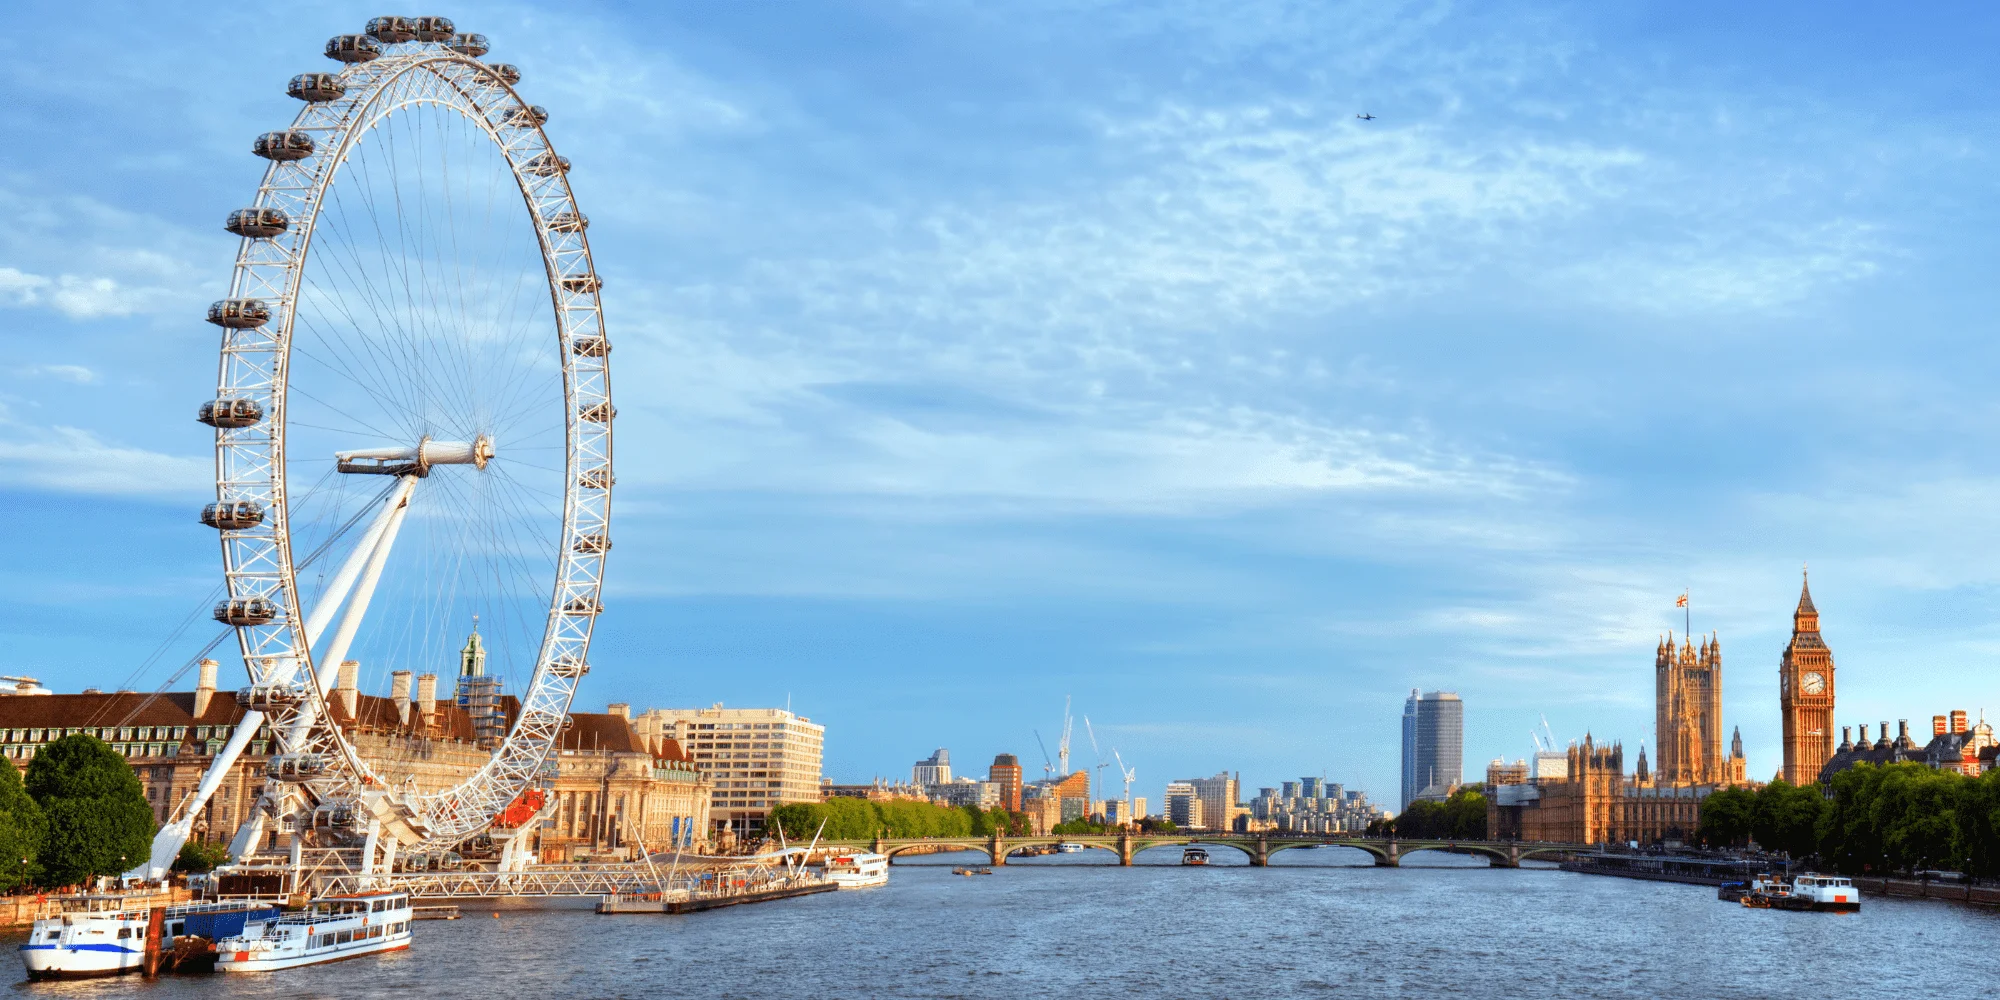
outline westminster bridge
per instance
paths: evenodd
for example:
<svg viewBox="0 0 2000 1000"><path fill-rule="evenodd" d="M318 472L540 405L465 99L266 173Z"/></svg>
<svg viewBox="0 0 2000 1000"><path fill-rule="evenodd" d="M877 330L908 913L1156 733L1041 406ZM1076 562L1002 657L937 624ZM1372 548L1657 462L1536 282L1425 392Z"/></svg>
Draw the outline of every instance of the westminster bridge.
<svg viewBox="0 0 2000 1000"><path fill-rule="evenodd" d="M1136 853L1157 846L1226 846L1244 853L1252 866L1267 866L1273 854L1294 848L1349 847L1369 853L1377 867L1398 867L1407 854L1428 850L1487 857L1494 867L1518 868L1522 860L1538 857L1549 858L1596 850L1598 845L1531 842L1324 836L1275 836L1264 834L1125 833L1111 835L1052 835L1013 837L986 836L836 840L822 841L823 846L872 851L891 858L906 852L930 853L942 850L967 850L987 853L993 865L1004 865L1009 854L1027 848L1039 848L1068 843L1115 853L1120 865L1130 866Z"/></svg>

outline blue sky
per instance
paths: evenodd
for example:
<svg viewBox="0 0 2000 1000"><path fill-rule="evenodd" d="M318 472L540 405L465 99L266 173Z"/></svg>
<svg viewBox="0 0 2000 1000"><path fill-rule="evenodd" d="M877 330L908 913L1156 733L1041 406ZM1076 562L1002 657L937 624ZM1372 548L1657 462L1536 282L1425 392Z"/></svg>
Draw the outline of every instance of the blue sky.
<svg viewBox="0 0 2000 1000"><path fill-rule="evenodd" d="M1456 689L1466 700L1468 771L1527 752L1530 726L1651 744L1652 649L1692 587L1695 628L1723 637L1727 723L1742 726L1753 775L1779 766L1776 664L1807 560L1838 671L1841 724L1999 707L1994 436L1995 15L1973 4L1899 13L1855 6L1384 4L881 3L462 6L443 11L522 69L588 214L614 342L620 479L607 605L581 705L791 704L829 727L827 773L838 781L897 774L941 744L964 765L1052 741L1067 693L1155 798L1166 779L1235 769L1250 787L1319 772L1394 802L1399 705L1411 687ZM209 491L209 436L190 413L213 389L216 338L199 313L224 287L235 246L219 219L255 192L251 136L291 119L282 83L376 9L304 2L278 12L30 3L0 47L0 499L11 525L0 561L2 665L69 690L131 676L218 579L214 537L193 516ZM130 683L155 688L207 635L204 620Z"/></svg>

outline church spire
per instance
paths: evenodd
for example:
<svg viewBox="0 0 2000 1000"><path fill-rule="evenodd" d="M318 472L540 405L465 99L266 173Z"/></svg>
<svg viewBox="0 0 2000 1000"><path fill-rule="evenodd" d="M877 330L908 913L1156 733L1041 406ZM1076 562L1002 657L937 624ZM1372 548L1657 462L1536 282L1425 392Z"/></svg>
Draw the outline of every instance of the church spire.
<svg viewBox="0 0 2000 1000"><path fill-rule="evenodd" d="M1802 580L1801 595L1794 616L1794 635L1817 634L1819 630L1818 613L1810 595L1808 575L1802 570Z"/></svg>
<svg viewBox="0 0 2000 1000"><path fill-rule="evenodd" d="M487 656L483 645L483 641L478 631L478 616L474 614L472 631L461 651L461 677L483 677Z"/></svg>

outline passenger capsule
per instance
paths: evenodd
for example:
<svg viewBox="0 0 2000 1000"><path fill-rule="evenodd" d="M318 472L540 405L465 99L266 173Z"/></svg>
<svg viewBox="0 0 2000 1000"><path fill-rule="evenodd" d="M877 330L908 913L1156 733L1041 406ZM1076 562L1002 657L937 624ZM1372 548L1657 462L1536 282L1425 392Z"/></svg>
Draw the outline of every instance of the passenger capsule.
<svg viewBox="0 0 2000 1000"><path fill-rule="evenodd" d="M264 511L260 504L248 500L242 501L212 503L204 506L200 514L202 523L218 530L243 530L260 525L264 518Z"/></svg>
<svg viewBox="0 0 2000 1000"><path fill-rule="evenodd" d="M601 336L584 336L571 339L571 349L574 354L585 357L604 357L610 352L611 346L606 338Z"/></svg>
<svg viewBox="0 0 2000 1000"><path fill-rule="evenodd" d="M455 34L446 44L451 50L468 57L477 58L485 55L489 50L488 40L483 34L473 33Z"/></svg>
<svg viewBox="0 0 2000 1000"><path fill-rule="evenodd" d="M564 612L572 614L597 615L601 613L603 609L601 602L589 597L578 597L572 599L564 605Z"/></svg>
<svg viewBox="0 0 2000 1000"><path fill-rule="evenodd" d="M608 468L600 467L586 470L579 474L578 481L579 486L589 489L604 490L611 488L615 483L615 477Z"/></svg>
<svg viewBox="0 0 2000 1000"><path fill-rule="evenodd" d="M519 127L527 127L544 125L549 119L549 112L543 107L536 104L511 109L505 116L506 123Z"/></svg>
<svg viewBox="0 0 2000 1000"><path fill-rule="evenodd" d="M276 709L301 703L304 699L302 693L288 684L265 684L239 689L236 694L237 704L244 708L268 713Z"/></svg>
<svg viewBox="0 0 2000 1000"><path fill-rule="evenodd" d="M207 321L218 326L234 329L253 329L265 325L271 318L270 308L260 299L225 299L213 303L208 310Z"/></svg>
<svg viewBox="0 0 2000 1000"><path fill-rule="evenodd" d="M409 41L416 37L414 19L400 16L381 16L370 19L364 29L366 36L383 43L392 44Z"/></svg>
<svg viewBox="0 0 2000 1000"><path fill-rule="evenodd" d="M265 776L271 780L293 782L315 779L326 773L330 766L326 756L315 753L291 753L272 756L265 763Z"/></svg>
<svg viewBox="0 0 2000 1000"><path fill-rule="evenodd" d="M380 57L382 50L376 40L365 34L335 35L326 42L324 52L326 57L339 61L352 64L365 63Z"/></svg>
<svg viewBox="0 0 2000 1000"><path fill-rule="evenodd" d="M578 414L580 418L586 421L597 423L609 423L616 417L616 409L608 402L600 402L579 409Z"/></svg>
<svg viewBox="0 0 2000 1000"><path fill-rule="evenodd" d="M316 149L315 141L309 133L297 129L262 133L253 143L253 154L275 161L296 161L310 156Z"/></svg>
<svg viewBox="0 0 2000 1000"><path fill-rule="evenodd" d="M197 420L216 428L240 428L252 426L261 421L264 415L263 406L254 399L225 397L205 402L199 407Z"/></svg>
<svg viewBox="0 0 2000 1000"><path fill-rule="evenodd" d="M563 233L581 233L588 229L589 222L588 217L567 209L547 219L547 225L553 231Z"/></svg>
<svg viewBox="0 0 2000 1000"><path fill-rule="evenodd" d="M359 824L355 808L351 804L337 802L319 805L312 814L311 824L314 829L325 829L344 830L356 828Z"/></svg>
<svg viewBox="0 0 2000 1000"><path fill-rule="evenodd" d="M426 42L448 42L454 38L456 31L456 26L450 18L441 16L418 16L410 19L412 31L416 40Z"/></svg>
<svg viewBox="0 0 2000 1000"><path fill-rule="evenodd" d="M570 169L570 159L550 152L545 152L529 160L523 168L529 173L543 177L549 177L568 173Z"/></svg>
<svg viewBox="0 0 2000 1000"><path fill-rule="evenodd" d="M264 598L237 598L218 603L213 610L213 618L221 623L237 627L253 627L268 624L277 618L278 612L275 604ZM242 696L239 691L239 703Z"/></svg>
<svg viewBox="0 0 2000 1000"><path fill-rule="evenodd" d="M578 275L561 279L561 285L565 290L582 293L594 293L600 290L602 286L601 278L594 274Z"/></svg>
<svg viewBox="0 0 2000 1000"><path fill-rule="evenodd" d="M551 671L558 676L569 678L580 678L588 673L589 667L586 661L572 656L564 656L551 661L550 666Z"/></svg>
<svg viewBox="0 0 2000 1000"><path fill-rule="evenodd" d="M235 235L247 238L270 238L284 233L289 227L289 217L279 209L265 207L236 209L227 216L224 229Z"/></svg>
<svg viewBox="0 0 2000 1000"><path fill-rule="evenodd" d="M519 68L511 64L501 63L495 63L490 66L493 73L510 86L518 85L522 77Z"/></svg>
<svg viewBox="0 0 2000 1000"><path fill-rule="evenodd" d="M574 551L586 554L600 554L610 551L613 544L606 533L597 533L578 536L573 545Z"/></svg>
<svg viewBox="0 0 2000 1000"><path fill-rule="evenodd" d="M312 103L320 103L338 100L344 96L347 88L345 82L336 74L313 72L296 75L288 82L287 93L293 98Z"/></svg>

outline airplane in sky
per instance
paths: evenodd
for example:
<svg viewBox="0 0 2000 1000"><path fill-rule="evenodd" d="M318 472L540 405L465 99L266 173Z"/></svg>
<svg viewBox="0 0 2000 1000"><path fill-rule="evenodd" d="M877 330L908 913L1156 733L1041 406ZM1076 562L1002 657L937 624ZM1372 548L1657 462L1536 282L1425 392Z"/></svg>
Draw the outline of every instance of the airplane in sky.
<svg viewBox="0 0 2000 1000"><path fill-rule="evenodd" d="M1372 113L1366 113L1362 114L1358 114L1354 117L1361 120L1375 120L1376 116L1372 115Z"/></svg>

